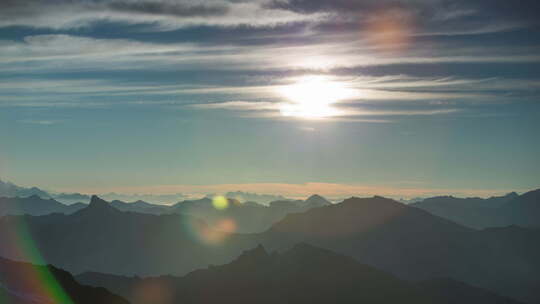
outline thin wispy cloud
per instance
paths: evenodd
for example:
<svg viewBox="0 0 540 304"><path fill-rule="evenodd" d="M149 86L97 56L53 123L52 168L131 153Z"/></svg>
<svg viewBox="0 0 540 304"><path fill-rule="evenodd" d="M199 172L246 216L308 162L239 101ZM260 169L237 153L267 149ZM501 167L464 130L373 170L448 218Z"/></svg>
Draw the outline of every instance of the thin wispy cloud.
<svg viewBox="0 0 540 304"><path fill-rule="evenodd" d="M153 26L156 30L161 29L171 29L197 25L235 26L243 24L255 26L270 26L287 22L296 22L314 18L288 11L268 9L260 5L261 1L235 1L215 0L202 2L194 1L130 1L126 0L114 1L61 1L47 2L31 0L17 1L10 0L2 3L2 17L1 26L9 26L18 25L59 29L66 29L90 27L97 22L103 21L121 22L127 24L145 24Z"/></svg>
<svg viewBox="0 0 540 304"><path fill-rule="evenodd" d="M23 120L18 120L17 122L25 124L40 125L45 125L43 126L52 125L58 124L63 122L62 121L56 120L39 120L29 119L25 119Z"/></svg>

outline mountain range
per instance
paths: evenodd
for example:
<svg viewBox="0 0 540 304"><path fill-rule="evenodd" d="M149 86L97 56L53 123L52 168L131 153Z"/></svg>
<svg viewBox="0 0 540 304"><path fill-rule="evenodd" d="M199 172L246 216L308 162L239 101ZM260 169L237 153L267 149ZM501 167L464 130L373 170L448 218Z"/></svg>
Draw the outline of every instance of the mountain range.
<svg viewBox="0 0 540 304"><path fill-rule="evenodd" d="M238 258L227 264L194 271L182 277L165 276L148 278L126 277L96 273L84 273L75 278L83 284L107 288L129 299L132 304L201 303L311 303L426 303L449 304L467 303L484 304L517 304L518 302L463 283L448 279L438 279L414 283L401 280L392 275L360 263L351 258L305 244L301 243L284 252L270 254L260 245L253 249L244 251Z"/></svg>
<svg viewBox="0 0 540 304"><path fill-rule="evenodd" d="M45 191L36 187L27 188L25 187L21 187L9 182L5 182L0 179L0 197L26 197L34 195L44 198L51 198L51 195Z"/></svg>
<svg viewBox="0 0 540 304"><path fill-rule="evenodd" d="M93 287L80 284L67 272L52 266L47 266L11 261L6 259L0 258L0 303L13 304L94 304L98 303L103 304L128 304L128 301L116 295L101 287Z"/></svg>
<svg viewBox="0 0 540 304"><path fill-rule="evenodd" d="M508 194L500 197L493 197L485 199L479 198L458 198L450 196L444 196L429 198L410 205L427 211L435 215L446 218L466 226L476 228L483 228L516 225L526 227L540 227L540 188L520 195L514 192Z"/></svg>
<svg viewBox="0 0 540 304"><path fill-rule="evenodd" d="M120 211L101 199L93 197L89 206L70 215L56 214L41 216L7 216L0 219L0 245L13 243L8 232L24 226L47 262L68 270L76 274L89 271L126 275L183 275L200 268L230 262L244 250L262 244L270 250L284 251L299 243L305 243L351 257L360 262L392 274L401 279L416 281L447 277L526 302L533 303L540 301L540 294L535 287L540 280L540 230L513 226L479 230L469 228L414 207L381 197L348 199L341 203L312 208L304 212L291 213L263 233L237 233L230 225L218 226L221 230L190 214L168 214L156 215ZM18 259L17 251L9 246L0 246L0 255Z"/></svg>
<svg viewBox="0 0 540 304"><path fill-rule="evenodd" d="M221 255L220 250L211 250L197 238L196 231L206 231L211 234L210 228L201 220L183 215L154 215L131 212L122 212L99 198L93 197L91 202L87 207L69 215L59 213L42 216L7 216L0 219L0 238L3 244L15 244L13 232L23 228L32 236L36 246L47 262L54 265L75 273L92 270L103 272L130 274L157 274L173 272L185 273L217 259ZM16 259L24 259L13 246L0 246L0 256Z"/></svg>
<svg viewBox="0 0 540 304"><path fill-rule="evenodd" d="M39 216L40 215L45 215L55 213L61 213L70 214L78 210L85 208L88 204L79 203L68 205L63 204L53 199L44 199L37 195L32 195L27 197L0 197L0 216L9 215L25 215L23 214Z"/></svg>
<svg viewBox="0 0 540 304"><path fill-rule="evenodd" d="M525 301L536 302L540 300L540 296L534 287L540 280L540 260L540 229L527 229L514 226L480 230L470 229L422 210L380 197L364 199L352 198L331 206L313 209L303 213L289 215L265 233L266 244L271 248L283 248L286 243L293 244L301 241L353 257L362 262L394 274L401 278L419 280L444 276L449 277Z"/></svg>
<svg viewBox="0 0 540 304"><path fill-rule="evenodd" d="M241 203L236 199L227 198L228 209L224 210L217 210L213 205L212 199L204 198L197 200L186 200L171 206L153 204L141 201L127 203L119 200L112 201L110 205L118 210L158 215L163 214L186 214L203 219L211 226L218 226L225 220L234 222L236 232L243 232L247 233L262 232L289 213L306 211L312 208L330 205L329 201L318 195L313 195L305 200L292 200L276 201L267 206L252 202ZM44 199L36 195L28 197L0 198L0 216L7 215L44 215L56 213L71 214L88 206L87 204L79 203L68 205L59 202L53 199Z"/></svg>
<svg viewBox="0 0 540 304"><path fill-rule="evenodd" d="M33 196L37 196L44 199L54 199L64 204L87 203L91 200L91 195L76 193L53 192L44 190L37 187L22 187L9 182L0 180L0 197L14 198L17 197L23 198ZM110 192L108 193L101 194L102 197L108 200L115 200L134 201L143 200L158 204L169 204L177 201L184 200L188 197L182 193L168 194L126 194Z"/></svg>
<svg viewBox="0 0 540 304"><path fill-rule="evenodd" d="M172 206L168 212L194 216L203 219L212 226L218 226L221 221L233 221L235 226L235 232L244 233L248 233L261 232L270 228L273 224L282 219L288 214L307 211L312 208L316 208L331 205L331 202L318 195L313 195L305 200L285 200L272 202L267 206L252 202L241 203L237 200L228 198L228 208L222 210L216 209L213 205L212 199L207 198L191 201L184 201Z"/></svg>
<svg viewBox="0 0 540 304"><path fill-rule="evenodd" d="M540 189L519 195L513 191L504 196L485 198L474 197L470 198L459 198L451 196L440 196L423 199L416 198L409 200L399 199L404 203L427 211L435 215L451 220L464 226L478 229L514 225L526 227L540 227ZM306 200L308 206L302 206L302 200L290 200L278 195L264 195L239 191L226 194L232 208L228 209L228 215L234 218L238 225L238 231L249 233L264 231L285 215L292 212L303 212L310 208L328 205L329 201L317 195L312 196ZM85 194L75 193L60 193L52 194L36 187L29 188L21 187L11 183L0 181L0 216L18 214L43 215L57 212L69 214L84 207L80 202L89 202L91 197ZM185 200L185 195L180 194L162 195L129 195L113 193L108 193L101 196L107 200L111 200L114 207L120 210L153 214L182 213L187 213L198 216L210 223L222 220L224 214L216 211L211 205L211 196L196 200ZM181 199L179 203L164 205L151 202L173 202ZM67 208L59 204L67 203L76 205ZM17 197L21 199L20 203L16 203ZM241 205L245 208L234 208ZM43 199L40 203L39 197ZM134 201L129 203L125 201Z"/></svg>

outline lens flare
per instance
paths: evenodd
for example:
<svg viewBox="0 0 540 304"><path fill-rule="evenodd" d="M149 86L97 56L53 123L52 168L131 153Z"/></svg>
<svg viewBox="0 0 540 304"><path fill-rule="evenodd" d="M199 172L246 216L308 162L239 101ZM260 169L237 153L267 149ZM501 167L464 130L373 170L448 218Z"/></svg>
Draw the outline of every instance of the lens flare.
<svg viewBox="0 0 540 304"><path fill-rule="evenodd" d="M16 216L2 219L12 228L7 231L1 231L2 239L8 240L7 244L3 244L3 250L6 257L27 262L36 265L47 265L33 240L30 232L26 224L24 216ZM16 275L23 281L19 283L27 294L31 294L33 297L46 300L47 302L67 304L72 304L73 302L47 267L32 266L28 267L21 267L20 272Z"/></svg>
<svg viewBox="0 0 540 304"><path fill-rule="evenodd" d="M368 39L371 43L383 50L393 52L402 50L409 46L415 26L414 25L414 15L409 11L405 9L394 8L381 10L372 14L365 32Z"/></svg>
<svg viewBox="0 0 540 304"><path fill-rule="evenodd" d="M229 204L228 200L226 197L222 196L214 196L212 200L213 207L219 210L223 210L228 208Z"/></svg>
<svg viewBox="0 0 540 304"><path fill-rule="evenodd" d="M148 278L137 285L134 289L134 293L132 296L133 299L137 299L137 303L167 304L171 304L174 297L173 291L173 287L163 278Z"/></svg>
<svg viewBox="0 0 540 304"><path fill-rule="evenodd" d="M234 233L237 231L237 224L235 220L229 217L226 217L216 220L212 226L201 220L192 220L188 221L188 228L192 236L195 240L204 244L213 246L222 244L225 241Z"/></svg>
<svg viewBox="0 0 540 304"><path fill-rule="evenodd" d="M236 221L230 218L226 218L221 220L216 224L216 229L222 232L229 234L236 232L237 226Z"/></svg>

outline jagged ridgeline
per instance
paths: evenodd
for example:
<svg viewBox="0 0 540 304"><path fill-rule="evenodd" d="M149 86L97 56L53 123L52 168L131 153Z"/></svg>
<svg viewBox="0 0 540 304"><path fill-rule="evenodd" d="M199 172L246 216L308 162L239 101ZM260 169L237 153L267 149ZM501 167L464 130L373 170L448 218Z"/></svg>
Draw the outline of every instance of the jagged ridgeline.
<svg viewBox="0 0 540 304"><path fill-rule="evenodd" d="M103 304L128 304L129 302L123 298L112 293L102 287L94 287L81 284L76 281L71 274L67 272L52 266L44 266L12 261L6 259L0 258L0 303L11 304L94 304L98 303Z"/></svg>
<svg viewBox="0 0 540 304"><path fill-rule="evenodd" d="M423 210L381 197L347 199L339 204L328 204L302 212L291 213L262 233L239 233L227 226L210 225L202 218L192 214L164 214L158 215L120 211L104 200L94 196L89 206L71 214L54 214L42 216L8 216L0 219L0 244L12 244L13 239L6 232L24 224L39 251L47 262L76 274L90 271L122 275L155 276L166 275L183 276L193 271L206 268L210 265L224 265L234 260L245 250L262 245L272 252L286 250L301 242L347 256L406 281L428 280L446 277L505 296L532 303L540 298L537 289L540 250L538 229L511 227L503 227L484 230L475 230L429 213ZM12 247L3 245L1 249L3 256L20 259L19 252ZM186 205L202 204L201 210L207 208L207 202L190 202ZM508 267L509 263L523 267Z"/></svg>

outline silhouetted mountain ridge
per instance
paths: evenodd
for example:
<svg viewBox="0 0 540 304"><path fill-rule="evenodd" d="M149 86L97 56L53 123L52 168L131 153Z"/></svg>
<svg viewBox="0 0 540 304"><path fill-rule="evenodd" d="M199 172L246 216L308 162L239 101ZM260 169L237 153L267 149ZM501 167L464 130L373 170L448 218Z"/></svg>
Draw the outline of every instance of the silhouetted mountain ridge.
<svg viewBox="0 0 540 304"><path fill-rule="evenodd" d="M494 303L517 304L517 302L464 284L445 284L425 282L419 285L400 280L391 275L360 263L351 258L306 244L301 243L284 252L269 254L261 245L245 251L233 261L227 264L194 271L183 277L130 278L94 273L86 273L78 276L77 280L86 284L106 287L130 298L133 304L152 303L156 304L169 303L327 303L407 303L457 304L461 303L490 304ZM137 290L148 288L147 285L161 291L153 294L145 294L142 298L132 296L140 294ZM452 301L442 296L447 294L453 294Z"/></svg>
<svg viewBox="0 0 540 304"><path fill-rule="evenodd" d="M0 218L0 244L10 241L3 235L23 223L48 262L78 273L91 270L106 273L149 275L171 274L180 275L211 265L228 263L246 249L262 243L267 249L283 251L301 242L349 256L358 261L407 280L421 280L440 277L448 277L532 303L540 299L540 294L535 286L540 268L539 255L540 234L536 230L505 228L494 230L479 231L461 226L453 222L433 215L423 210L380 197L348 199L341 203L311 209L303 213L290 214L267 231L256 234L217 233L197 217L183 214L155 215L118 211L100 200L74 215L26 216L15 216ZM1 254L11 253L0 246ZM94 213L87 210L100 210Z"/></svg>
<svg viewBox="0 0 540 304"><path fill-rule="evenodd" d="M27 197L14 197L10 198L6 197L0 197L0 216L9 215L20 215L24 214L35 215L44 215L54 213L59 213L70 214L85 207L85 204L81 204L65 205L53 199L44 199L37 195L32 195Z"/></svg>
<svg viewBox="0 0 540 304"><path fill-rule="evenodd" d="M59 301L67 300L66 304L70 303L77 304L128 304L128 302L122 298L113 294L101 287L92 287L79 284L75 280L70 274L60 269L50 266L42 266L12 261L6 259L0 258L0 288L3 292L0 291L0 302L8 304L16 303L35 304L49 304L64 303Z"/></svg>
<svg viewBox="0 0 540 304"><path fill-rule="evenodd" d="M89 205L85 208L78 211L73 214L75 216L89 216L94 215L99 216L103 216L111 214L116 214L122 212L109 204L109 203L95 195L94 194L91 198Z"/></svg>
<svg viewBox="0 0 540 304"><path fill-rule="evenodd" d="M23 227L32 235L36 245L46 261L75 273L91 270L110 273L133 274L141 274L184 273L217 262L226 262L244 246L240 244L226 248L212 248L205 242L226 236L226 234L213 230L203 220L182 214L155 215L132 212L123 212L114 208L107 202L94 196L89 206L70 215L54 214L39 217L25 216L11 216L0 218L0 243L9 244L14 242L19 227ZM0 246L0 255L15 259L25 259L11 246Z"/></svg>
<svg viewBox="0 0 540 304"><path fill-rule="evenodd" d="M540 234L538 230L502 228L496 231L479 231L461 226L453 222L433 215L423 210L405 205L392 200L376 196L372 198L350 198L341 203L325 207L312 209L304 213L291 214L273 226L271 230L264 234L265 243L269 248L281 250L299 242L304 242L353 257L364 263L394 274L401 278L415 280L421 280L438 277L449 277L502 294L531 302L539 300L540 294L532 287L538 280L537 273L540 269L540 261L533 255L539 252ZM509 229L514 231L512 237L505 237ZM520 265L515 267L506 265Z"/></svg>
<svg viewBox="0 0 540 304"><path fill-rule="evenodd" d="M204 198L197 200L187 200L176 204L171 207L169 212L191 215L203 219L213 226L217 225L225 219L231 219L235 221L238 232L247 233L261 232L268 229L273 224L280 220L288 214L296 212L302 212L314 208L332 204L320 195L313 195L305 200L271 202L269 206L265 206L254 202L250 202L242 203L235 199L227 198L228 206L225 210L219 210L214 207L213 202L211 198Z"/></svg>
<svg viewBox="0 0 540 304"><path fill-rule="evenodd" d="M529 227L540 227L540 188L520 195L514 192L508 194L500 197L491 197L487 199L477 198L457 198L450 196L442 196L430 198L410 205L425 210L435 215L447 218L463 225L475 228L483 228L500 226L517 225Z"/></svg>
<svg viewBox="0 0 540 304"><path fill-rule="evenodd" d="M5 182L0 179L0 197L27 197L31 196L36 195L42 198L51 198L51 195L45 191L36 187L21 187L9 182Z"/></svg>
<svg viewBox="0 0 540 304"><path fill-rule="evenodd" d="M305 200L304 204L305 206L314 207L318 207L331 205L332 203L320 195L314 194Z"/></svg>

